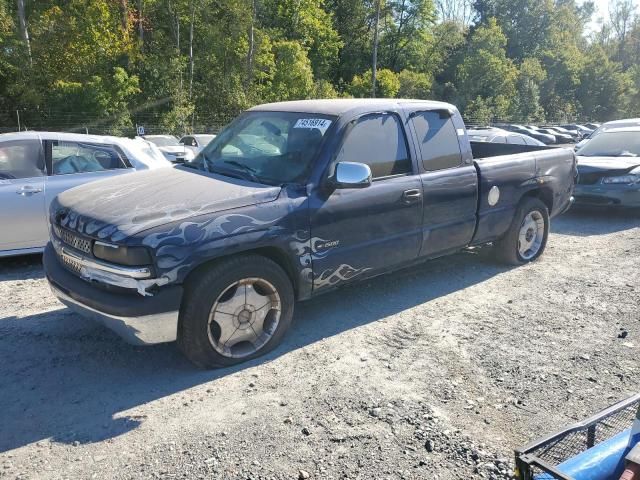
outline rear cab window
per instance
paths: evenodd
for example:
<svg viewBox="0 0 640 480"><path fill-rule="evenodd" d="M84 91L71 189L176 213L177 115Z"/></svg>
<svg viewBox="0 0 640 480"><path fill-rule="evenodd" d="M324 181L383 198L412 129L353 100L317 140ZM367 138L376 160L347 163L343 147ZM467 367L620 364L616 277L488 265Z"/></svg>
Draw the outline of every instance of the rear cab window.
<svg viewBox="0 0 640 480"><path fill-rule="evenodd" d="M440 110L420 111L411 114L410 121L415 131L417 137L419 150L423 166L426 171L435 171L453 168L462 165L462 157L457 132L449 112Z"/></svg>
<svg viewBox="0 0 640 480"><path fill-rule="evenodd" d="M405 133L398 115L394 113L374 113L364 115L351 123L336 157L336 162L349 162L364 163L370 167L373 179L381 179L395 176L411 174L413 171Z"/></svg>

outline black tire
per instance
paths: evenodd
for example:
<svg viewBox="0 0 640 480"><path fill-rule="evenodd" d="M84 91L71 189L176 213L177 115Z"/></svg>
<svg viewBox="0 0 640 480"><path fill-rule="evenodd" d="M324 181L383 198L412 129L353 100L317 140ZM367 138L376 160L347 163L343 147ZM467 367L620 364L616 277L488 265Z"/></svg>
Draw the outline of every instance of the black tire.
<svg viewBox="0 0 640 480"><path fill-rule="evenodd" d="M496 259L503 263L511 265L522 265L537 260L543 253L546 247L549 233L550 225L549 213L546 205L540 199L533 197L525 197L520 203L517 209L512 223L506 233L501 239L494 243L494 250ZM544 222L544 232L541 245L533 257L527 258L523 257L519 250L519 236L521 227L525 218L532 212L539 212Z"/></svg>
<svg viewBox="0 0 640 480"><path fill-rule="evenodd" d="M276 262L264 257L252 254L221 260L208 268L194 273L185 284L185 292L180 314L178 333L178 346L187 358L201 368L216 368L230 366L261 356L276 347L281 341L292 322L295 299L292 283L285 271ZM209 334L209 316L215 301L229 286L242 279L255 277L263 279L274 286L280 298L281 313L277 326L268 342L255 352L242 358L235 358L222 355L212 345Z"/></svg>

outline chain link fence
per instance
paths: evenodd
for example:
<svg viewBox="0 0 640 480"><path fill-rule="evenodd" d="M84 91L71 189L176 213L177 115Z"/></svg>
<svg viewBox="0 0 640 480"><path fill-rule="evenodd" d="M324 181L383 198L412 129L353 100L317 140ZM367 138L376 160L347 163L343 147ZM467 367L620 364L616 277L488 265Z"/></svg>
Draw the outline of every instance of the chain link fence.
<svg viewBox="0 0 640 480"><path fill-rule="evenodd" d="M125 125L118 125L113 119L97 117L81 112L66 113L48 112L14 111L12 112L0 112L0 133L7 133L27 130L44 131L52 131L133 137L137 135L137 127L143 127L145 134L172 134L180 137L184 135L198 133L205 134L216 134L237 115L232 113L206 114L197 114L182 121L174 121L172 126L167 126L166 113L138 113L131 115L131 122ZM463 116L465 123L468 127L483 127L498 126L506 124L537 125L554 125L589 122L591 119L578 119L559 116L543 122L533 122L529 120L520 118L493 118L488 121L484 118L479 118L471 116Z"/></svg>
<svg viewBox="0 0 640 480"><path fill-rule="evenodd" d="M47 113L22 111L17 112L13 111L13 115L2 115L0 125L0 133L10 133L29 130L34 131L45 131L79 133L99 135L110 135L130 137L135 137L138 133L138 127L142 127L146 135L153 134L171 134L180 137L187 134L216 134L237 116L229 113L221 114L195 115L183 121L174 121L174 126L169 126L163 118L165 114L146 113L131 115L131 121L124 125L116 123L110 118L101 118L77 112L70 114Z"/></svg>

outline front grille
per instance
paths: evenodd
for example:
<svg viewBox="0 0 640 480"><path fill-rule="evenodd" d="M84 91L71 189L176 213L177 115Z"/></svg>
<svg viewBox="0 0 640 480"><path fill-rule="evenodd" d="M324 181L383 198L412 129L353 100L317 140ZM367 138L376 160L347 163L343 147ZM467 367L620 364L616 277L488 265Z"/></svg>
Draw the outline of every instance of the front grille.
<svg viewBox="0 0 640 480"><path fill-rule="evenodd" d="M63 265L65 267L69 270L78 275L80 275L81 269L82 267L80 263L64 255L59 255L58 257Z"/></svg>
<svg viewBox="0 0 640 480"><path fill-rule="evenodd" d="M67 230L59 227L55 228L57 235L63 243L75 249L83 252L91 255L92 248L91 247L91 241L82 237L78 236Z"/></svg>

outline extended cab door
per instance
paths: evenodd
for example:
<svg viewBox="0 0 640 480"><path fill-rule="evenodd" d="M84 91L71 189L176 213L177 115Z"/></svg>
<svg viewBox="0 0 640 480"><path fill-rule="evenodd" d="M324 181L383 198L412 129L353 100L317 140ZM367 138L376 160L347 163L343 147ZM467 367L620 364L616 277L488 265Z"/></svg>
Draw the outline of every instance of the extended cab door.
<svg viewBox="0 0 640 480"><path fill-rule="evenodd" d="M362 115L345 126L344 135L325 177L331 176L337 162L353 162L366 164L371 168L373 181L369 187L360 189L338 189L321 186L313 190L310 199L310 219L313 279L314 291L329 288L345 282L373 274L414 259L418 256L421 240L422 208L422 188L419 176L415 174L401 114L397 112L382 112Z"/></svg>
<svg viewBox="0 0 640 480"><path fill-rule="evenodd" d="M45 211L44 174L44 157L40 140L36 138L0 141L0 251L43 247L47 243L48 235Z"/></svg>
<svg viewBox="0 0 640 480"><path fill-rule="evenodd" d="M420 255L430 257L457 250L468 245L472 238L476 223L478 184L478 178L470 152L463 152L460 147L461 139L467 142L463 124L455 125L453 115L447 110L412 111L409 116L409 123L415 138L419 154L418 165L423 191L424 212L422 224L423 231Z"/></svg>

